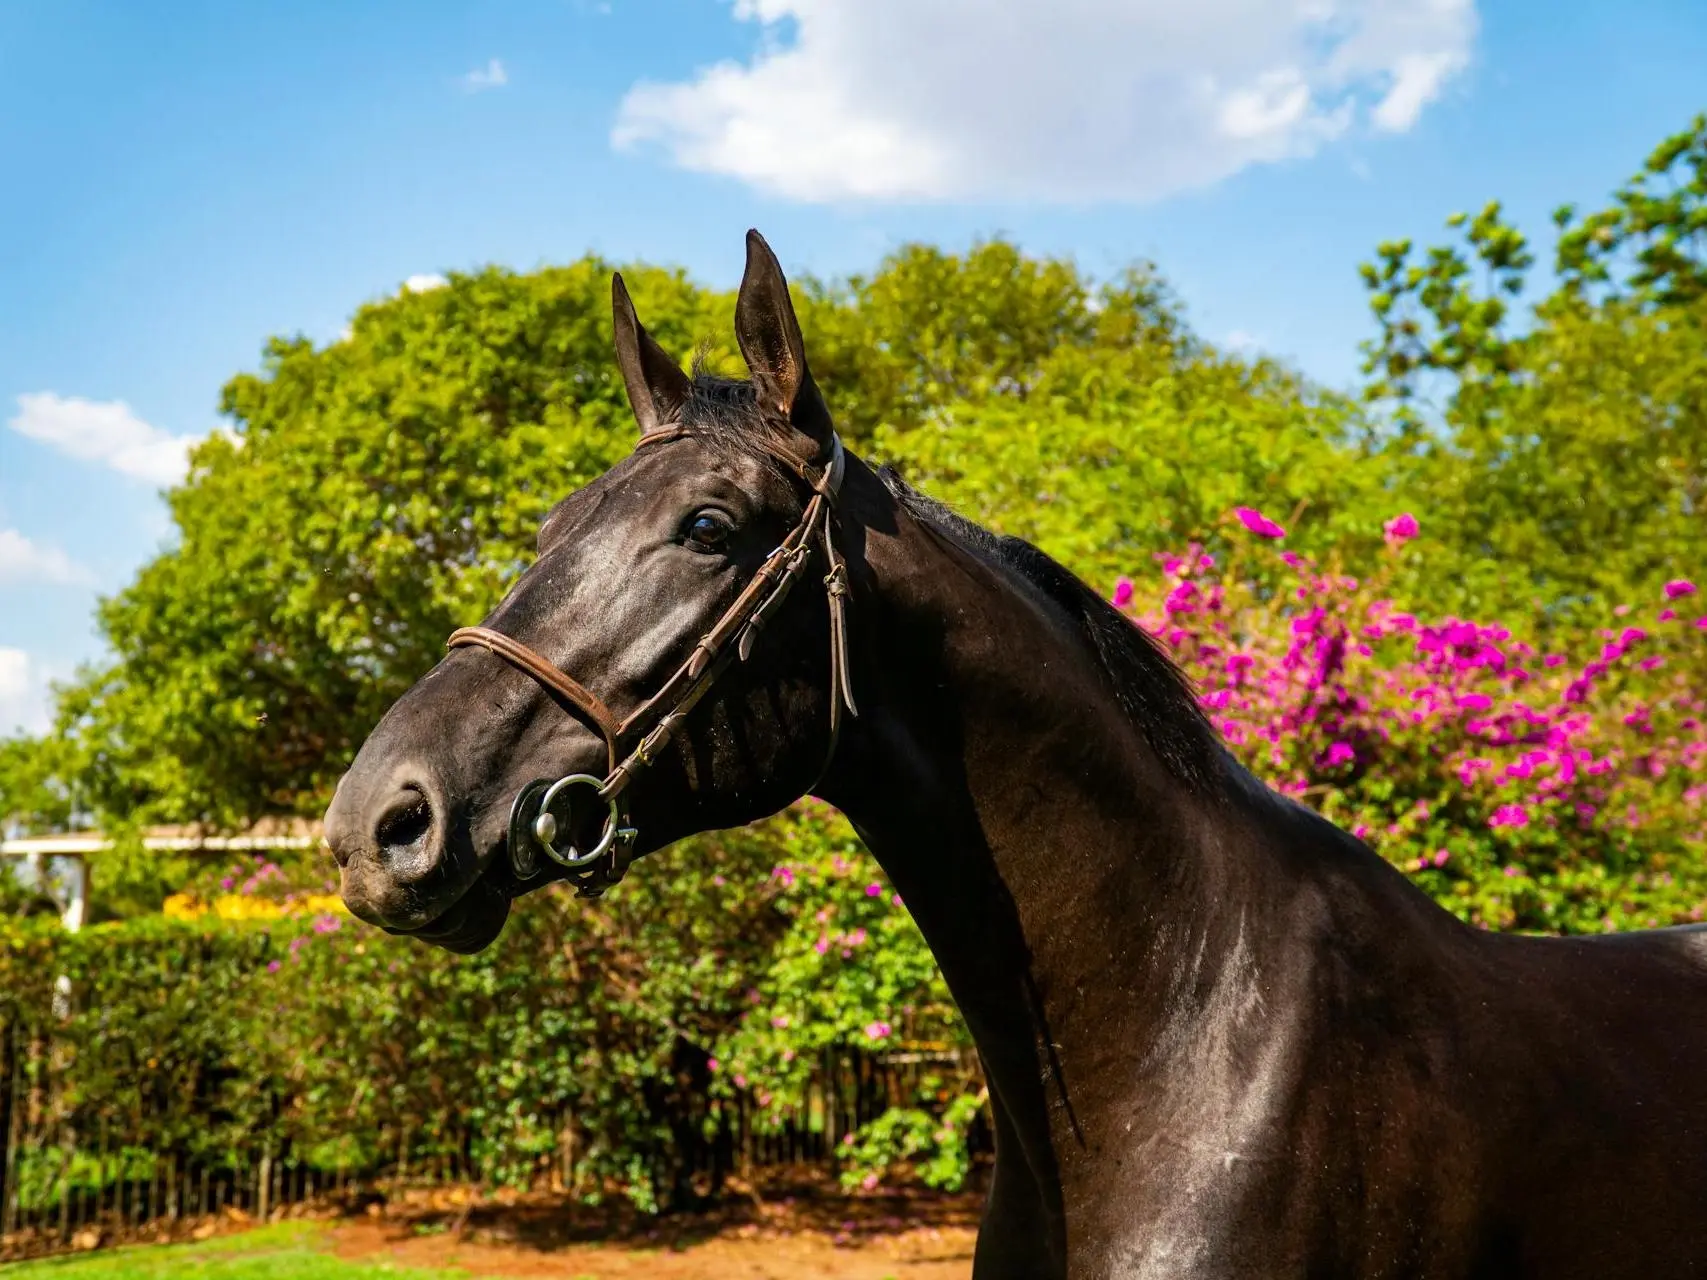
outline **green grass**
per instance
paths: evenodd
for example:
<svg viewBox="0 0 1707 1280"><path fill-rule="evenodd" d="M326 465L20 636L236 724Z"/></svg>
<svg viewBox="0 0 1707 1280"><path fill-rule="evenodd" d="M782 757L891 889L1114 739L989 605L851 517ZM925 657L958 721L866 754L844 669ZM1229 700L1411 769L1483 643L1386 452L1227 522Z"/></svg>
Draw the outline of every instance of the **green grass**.
<svg viewBox="0 0 1707 1280"><path fill-rule="evenodd" d="M5 1280L383 1280L463 1280L465 1272L398 1267L383 1263L344 1261L323 1252L322 1230L312 1223L288 1223L198 1243L134 1247L19 1264L5 1268Z"/></svg>

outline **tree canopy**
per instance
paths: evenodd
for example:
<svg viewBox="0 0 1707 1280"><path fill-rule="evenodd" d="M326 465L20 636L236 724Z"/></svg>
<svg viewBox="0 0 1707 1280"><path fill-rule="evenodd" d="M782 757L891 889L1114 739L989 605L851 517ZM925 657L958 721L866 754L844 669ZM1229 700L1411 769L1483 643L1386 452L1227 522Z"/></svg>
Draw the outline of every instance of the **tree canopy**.
<svg viewBox="0 0 1707 1280"><path fill-rule="evenodd" d="M1536 257L1528 240L1492 202L1474 217L1452 216L1457 241L1416 254L1409 240L1384 243L1362 271L1379 332L1366 346L1367 400L1390 411L1393 431L1387 454L1395 483L1440 524L1444 562L1430 568L1438 598L1451 599L1444 586L1458 583L1463 607L1495 610L1517 603L1557 613L1578 605L1615 604L1649 594L1676 564L1698 562L1704 550L1703 501L1707 494L1707 115L1661 143L1605 209L1584 216L1568 204L1555 213L1554 287L1522 317L1514 311Z"/></svg>

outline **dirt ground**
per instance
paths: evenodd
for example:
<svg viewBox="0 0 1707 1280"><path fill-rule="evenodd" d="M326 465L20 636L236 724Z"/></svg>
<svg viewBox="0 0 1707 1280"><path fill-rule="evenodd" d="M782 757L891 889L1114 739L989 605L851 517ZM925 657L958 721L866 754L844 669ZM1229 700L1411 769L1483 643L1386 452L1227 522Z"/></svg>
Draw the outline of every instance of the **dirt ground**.
<svg viewBox="0 0 1707 1280"><path fill-rule="evenodd" d="M709 1213L639 1220L620 1209L592 1210L553 1196L514 1196L475 1203L461 1190L413 1194L332 1225L332 1246L341 1256L419 1266L458 1266L477 1276L560 1278L564 1280L898 1280L967 1280L981 1197L892 1192L846 1197L809 1184L754 1190Z"/></svg>

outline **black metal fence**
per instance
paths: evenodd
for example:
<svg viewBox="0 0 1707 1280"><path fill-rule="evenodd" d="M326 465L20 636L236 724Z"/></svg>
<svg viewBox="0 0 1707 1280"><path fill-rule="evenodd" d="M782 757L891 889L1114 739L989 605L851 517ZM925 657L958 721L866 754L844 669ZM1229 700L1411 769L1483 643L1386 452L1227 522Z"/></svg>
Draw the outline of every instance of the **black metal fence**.
<svg viewBox="0 0 1707 1280"><path fill-rule="evenodd" d="M331 1200L351 1202L425 1185L478 1183L481 1174L471 1155L473 1133L447 1144L442 1134L419 1144L404 1129L384 1157L349 1166L300 1141L288 1149L242 1148L212 1154L148 1149L109 1140L110 1133L145 1131L132 1115L121 1123L83 1122L75 1132L62 1119L74 1109L87 1118L89 1106L70 1108L56 1093L56 1074L41 1057L60 1051L55 1044L12 1025L0 1026L0 1262L181 1229L188 1221L235 1211L262 1220L301 1203ZM887 1052L833 1047L815 1065L800 1104L777 1113L746 1091L705 1099L700 1115L687 1115L676 1125L661 1167L694 1195L714 1195L726 1178L784 1166L827 1166L844 1137L897 1105L913 1105L926 1075L969 1081L978 1070L972 1057L954 1048L916 1047ZM531 1182L536 1188L587 1193L577 1156L583 1142L571 1113L555 1116L553 1149L541 1156ZM989 1147L988 1133L981 1123L970 1136L974 1149Z"/></svg>

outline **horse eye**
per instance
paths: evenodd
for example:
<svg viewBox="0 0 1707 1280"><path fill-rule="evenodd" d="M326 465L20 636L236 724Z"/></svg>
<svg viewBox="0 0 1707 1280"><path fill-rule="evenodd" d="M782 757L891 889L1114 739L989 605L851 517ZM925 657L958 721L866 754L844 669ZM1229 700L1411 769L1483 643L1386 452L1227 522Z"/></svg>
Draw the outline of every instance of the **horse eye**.
<svg viewBox="0 0 1707 1280"><path fill-rule="evenodd" d="M716 511L704 510L695 514L688 523L686 531L687 540L697 547L711 549L722 545L733 530L727 517Z"/></svg>

